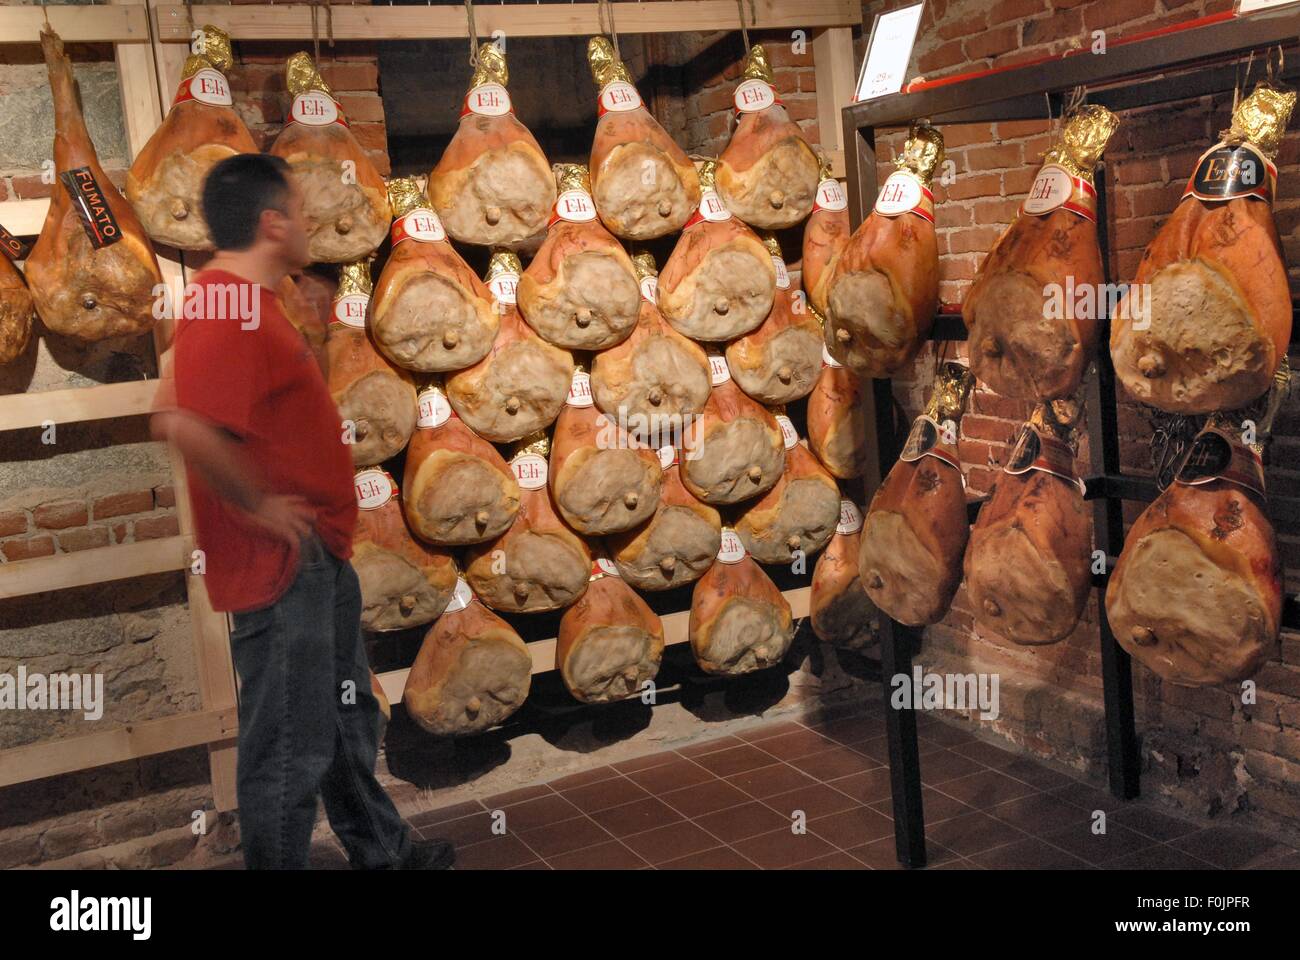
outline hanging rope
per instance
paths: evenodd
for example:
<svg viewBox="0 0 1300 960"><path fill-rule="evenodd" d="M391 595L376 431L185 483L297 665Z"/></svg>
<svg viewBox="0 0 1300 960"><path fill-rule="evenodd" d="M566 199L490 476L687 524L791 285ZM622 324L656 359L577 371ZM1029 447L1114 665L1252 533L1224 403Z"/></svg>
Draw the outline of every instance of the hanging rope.
<svg viewBox="0 0 1300 960"><path fill-rule="evenodd" d="M185 7L189 31L191 38L191 44L193 44L193 35L196 29L192 5L192 0L185 0ZM203 51L195 51L191 49L192 53L200 53Z"/></svg>
<svg viewBox="0 0 1300 960"><path fill-rule="evenodd" d="M737 4L740 22L742 37L746 54L748 56L751 46L746 25L746 20L744 8L744 0L736 0ZM751 1L751 16L753 12L753 7Z"/></svg>
<svg viewBox="0 0 1300 960"><path fill-rule="evenodd" d="M318 18L318 6L316 0L312 0L309 7L311 19L313 50L313 57L317 68L319 71L320 60L319 41Z"/></svg>
<svg viewBox="0 0 1300 960"><path fill-rule="evenodd" d="M469 63L472 68L476 68L478 64L478 57L477 50L479 45L472 0L464 0L467 19L467 25L470 48L469 55Z"/></svg>
<svg viewBox="0 0 1300 960"><path fill-rule="evenodd" d="M319 67L320 60L318 15L320 10L324 9L326 17L326 23L327 41L330 48L335 47L332 24L332 7L327 0L310 0L310 5L314 59Z"/></svg>
<svg viewBox="0 0 1300 960"><path fill-rule="evenodd" d="M48 14L48 6L46 0L41 0L41 6L44 19L44 23L46 27L52 30Z"/></svg>
<svg viewBox="0 0 1300 960"><path fill-rule="evenodd" d="M598 25L601 33L607 33L610 37L616 58L622 61L612 3L608 0L598 0Z"/></svg>

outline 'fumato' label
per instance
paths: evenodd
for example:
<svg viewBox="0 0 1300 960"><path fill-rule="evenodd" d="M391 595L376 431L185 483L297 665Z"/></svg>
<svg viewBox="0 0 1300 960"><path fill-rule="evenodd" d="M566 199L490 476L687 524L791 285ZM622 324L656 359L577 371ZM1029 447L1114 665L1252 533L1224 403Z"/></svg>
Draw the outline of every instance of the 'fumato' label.
<svg viewBox="0 0 1300 960"><path fill-rule="evenodd" d="M465 609L475 598L473 590L463 577L458 576L452 597L444 610L444 614L455 612Z"/></svg>
<svg viewBox="0 0 1300 960"><path fill-rule="evenodd" d="M913 462L925 456L930 456L939 459L960 471L960 461L956 445L956 424L952 421L939 422L924 414L915 419L899 458L906 462Z"/></svg>
<svg viewBox="0 0 1300 960"><path fill-rule="evenodd" d="M787 450L798 444L798 434L790 418L784 414L776 414L775 419L781 431L784 445Z"/></svg>
<svg viewBox="0 0 1300 960"><path fill-rule="evenodd" d="M598 100L598 118L608 112L624 112L638 109L643 105L639 94L634 85L623 80L614 80L601 89Z"/></svg>
<svg viewBox="0 0 1300 960"><path fill-rule="evenodd" d="M192 100L215 106L232 106L233 100L228 83L224 75L214 68L204 68L182 81L173 102L173 106L188 100Z"/></svg>
<svg viewBox="0 0 1300 960"><path fill-rule="evenodd" d="M732 528L724 527L721 532L720 546L716 558L721 563L736 563L744 559L746 555L745 547L737 533Z"/></svg>
<svg viewBox="0 0 1300 960"><path fill-rule="evenodd" d="M640 279L639 285L642 299L654 305L657 305L658 294L657 285L657 277L653 276L647 276Z"/></svg>
<svg viewBox="0 0 1300 960"><path fill-rule="evenodd" d="M0 224L0 253L15 261L24 259L27 251L26 245Z"/></svg>
<svg viewBox="0 0 1300 960"><path fill-rule="evenodd" d="M417 398L417 428L431 429L439 427L455 416L446 395L439 389L430 387L420 392Z"/></svg>
<svg viewBox="0 0 1300 960"><path fill-rule="evenodd" d="M1030 215L1041 216L1059 208L1064 208L1091 221L1096 222L1096 191L1094 186L1082 177L1076 176L1060 165L1049 163L1040 168L1033 184L1021 207L1022 211Z"/></svg>
<svg viewBox="0 0 1300 960"><path fill-rule="evenodd" d="M773 106L781 103L774 87L769 83L761 79L751 78L738 85L733 96L735 108L738 112L745 113L759 112Z"/></svg>
<svg viewBox="0 0 1300 960"><path fill-rule="evenodd" d="M547 459L536 453L525 453L514 457L510 463L511 469L521 489L537 490L546 486L548 479L548 464Z"/></svg>
<svg viewBox="0 0 1300 960"><path fill-rule="evenodd" d="M1182 196L1194 196L1204 201L1221 202L1240 197L1256 197L1271 203L1275 194L1277 167L1249 142L1232 147L1220 142L1201 156Z"/></svg>
<svg viewBox="0 0 1300 960"><path fill-rule="evenodd" d="M726 382L731 379L731 374L725 356L721 354L709 354L708 356L712 386L718 386Z"/></svg>
<svg viewBox="0 0 1300 960"><path fill-rule="evenodd" d="M776 287L780 289L788 289L790 285L790 278L788 270L785 263L781 257L777 256L772 256L772 260L776 273Z"/></svg>
<svg viewBox="0 0 1300 960"><path fill-rule="evenodd" d="M1075 475L1073 464L1073 453L1070 447L1064 440L1041 431L1028 423L1023 425L1004 469L1005 473L1017 475L1036 470L1055 475L1077 486L1081 494L1086 492L1084 482Z"/></svg>
<svg viewBox="0 0 1300 960"><path fill-rule="evenodd" d="M360 292L343 296L334 301L332 309L332 321L356 328L364 328L370 297Z"/></svg>
<svg viewBox="0 0 1300 960"><path fill-rule="evenodd" d="M390 501L397 493L396 483L387 471L377 468L368 468L357 473L354 477L354 488L357 504L360 509L367 510L377 509Z"/></svg>
<svg viewBox="0 0 1300 960"><path fill-rule="evenodd" d="M59 173L60 179L72 201L74 209L94 249L101 249L119 241L123 236L106 196L90 167L81 167Z"/></svg>
<svg viewBox="0 0 1300 960"><path fill-rule="evenodd" d="M833 212L841 211L847 209L847 194L843 186L836 180L828 178L819 182L814 201L813 211L822 210Z"/></svg>
<svg viewBox="0 0 1300 960"><path fill-rule="evenodd" d="M326 126L336 123L345 127L348 125L340 106L330 95L318 90L309 90L296 96L291 107L289 121L314 126Z"/></svg>
<svg viewBox="0 0 1300 960"><path fill-rule="evenodd" d="M424 242L438 242L446 240L447 235L439 217L431 209L420 207L408 212L394 221L391 230L392 247L408 239Z"/></svg>
<svg viewBox="0 0 1300 960"><path fill-rule="evenodd" d="M724 222L731 219L731 213L715 190L705 190L702 195L699 206L684 226L683 231L703 221L716 222Z"/></svg>
<svg viewBox="0 0 1300 960"><path fill-rule="evenodd" d="M574 371L569 392L566 401L567 405L577 407L588 407L593 405L594 401L590 383L590 375L583 371Z"/></svg>
<svg viewBox="0 0 1300 960"><path fill-rule="evenodd" d="M594 203L589 193L576 189L570 189L563 192L558 196L548 222L548 227L561 220L577 223L594 221L597 215Z"/></svg>
<svg viewBox="0 0 1300 960"><path fill-rule="evenodd" d="M894 217L907 213L913 213L932 223L935 221L933 194L914 174L906 170L899 170L892 173L880 190L874 210L884 216Z"/></svg>
<svg viewBox="0 0 1300 960"><path fill-rule="evenodd" d="M501 304L512 305L517 302L517 288L519 280L519 274L511 272L499 274L493 277L488 281L487 285L495 301Z"/></svg>
<svg viewBox="0 0 1300 960"><path fill-rule="evenodd" d="M1192 486L1221 480L1235 484L1258 494L1261 498L1265 496L1265 484L1262 462L1259 455L1236 437L1216 427L1206 427L1194 440L1178 469L1176 483Z"/></svg>
<svg viewBox="0 0 1300 960"><path fill-rule="evenodd" d="M863 515L860 509L853 501L842 498L840 502L840 517L836 529L836 533L842 535L848 535L859 532L863 525Z"/></svg>
<svg viewBox="0 0 1300 960"><path fill-rule="evenodd" d="M496 83L486 83L469 90L462 105L461 117L471 114L489 117L499 117L513 112L510 97L505 87Z"/></svg>

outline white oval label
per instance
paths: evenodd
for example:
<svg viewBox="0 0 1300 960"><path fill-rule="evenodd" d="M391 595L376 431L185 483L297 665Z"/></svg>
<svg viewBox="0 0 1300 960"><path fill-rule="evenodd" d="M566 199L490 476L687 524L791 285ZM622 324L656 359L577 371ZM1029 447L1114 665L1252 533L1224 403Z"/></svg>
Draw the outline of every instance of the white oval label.
<svg viewBox="0 0 1300 960"><path fill-rule="evenodd" d="M511 103L509 95L505 87L496 83L486 83L469 91L466 97L465 104L466 109L475 114L491 117L501 116L511 112Z"/></svg>
<svg viewBox="0 0 1300 960"><path fill-rule="evenodd" d="M455 588L451 599L443 612L450 613L465 609L474 598L473 590L463 577L458 576Z"/></svg>
<svg viewBox="0 0 1300 960"><path fill-rule="evenodd" d="M796 445L798 441L798 435L794 426L790 418L784 414L776 414L775 418L781 430L785 447L789 449Z"/></svg>
<svg viewBox="0 0 1300 960"><path fill-rule="evenodd" d="M642 298L652 304L657 305L657 277L651 276L641 278L640 287Z"/></svg>
<svg viewBox="0 0 1300 960"><path fill-rule="evenodd" d="M707 190L702 195L698 210L701 217L706 220L713 222L724 222L731 219L732 215L719 196L714 190Z"/></svg>
<svg viewBox="0 0 1300 960"><path fill-rule="evenodd" d="M448 400L441 390L434 388L427 388L417 396L417 427L429 429L441 426L450 418L452 411Z"/></svg>
<svg viewBox="0 0 1300 960"><path fill-rule="evenodd" d="M401 219L401 226L406 235L417 240L427 242L437 242L445 240L447 235L439 217L432 210L425 208L417 208L404 215Z"/></svg>
<svg viewBox="0 0 1300 960"><path fill-rule="evenodd" d="M197 72L189 81L190 94L194 99L207 104L221 106L230 106L233 102L229 87L225 77L217 69L205 68Z"/></svg>
<svg viewBox="0 0 1300 960"><path fill-rule="evenodd" d="M787 289L790 285L790 277L785 263L781 257L773 255L772 259L776 272L776 287L782 289Z"/></svg>
<svg viewBox="0 0 1300 960"><path fill-rule="evenodd" d="M818 185L815 202L816 206L827 211L838 211L847 209L847 195L842 185L834 179L827 179L821 181Z"/></svg>
<svg viewBox="0 0 1300 960"><path fill-rule="evenodd" d="M837 534L846 535L857 533L863 526L863 516L857 505L848 499L841 499L840 506L840 518L836 528Z"/></svg>
<svg viewBox="0 0 1300 960"><path fill-rule="evenodd" d="M604 557L595 558L594 565L595 569L606 576L621 577L616 564L611 560Z"/></svg>
<svg viewBox="0 0 1300 960"><path fill-rule="evenodd" d="M296 96L291 107L290 115L292 120L307 125L325 126L339 120L338 104L329 95L317 90L311 90Z"/></svg>
<svg viewBox="0 0 1300 960"><path fill-rule="evenodd" d="M495 301L504 304L511 305L517 303L517 287L519 279L519 275L515 273L503 273L491 278L487 284Z"/></svg>
<svg viewBox="0 0 1300 960"><path fill-rule="evenodd" d="M562 220L567 220L571 223L588 223L596 218L596 205L591 202L591 195L583 190L566 190L555 199L555 215Z"/></svg>
<svg viewBox="0 0 1300 960"><path fill-rule="evenodd" d="M1063 167L1048 163L1040 169L1032 186L1022 205L1022 209L1028 214L1041 215L1059 207L1070 198L1073 187L1072 177Z"/></svg>
<svg viewBox="0 0 1300 960"><path fill-rule="evenodd" d="M662 470L668 470L677 460L677 451L674 445L666 445L657 449L660 465Z"/></svg>
<svg viewBox="0 0 1300 960"><path fill-rule="evenodd" d="M734 102L736 109L742 112L758 112L772 106L776 103L776 94L772 85L761 79L754 78L745 81L738 86L734 95Z"/></svg>
<svg viewBox="0 0 1300 960"><path fill-rule="evenodd" d="M381 507L393 497L395 489L392 479L386 472L380 469L367 469L356 474L354 478L354 487L357 504L360 509L371 510Z"/></svg>
<svg viewBox="0 0 1300 960"><path fill-rule="evenodd" d="M600 106L607 111L620 112L633 110L642 106L642 101L635 86L625 81L615 80L605 86L601 91L599 96Z"/></svg>
<svg viewBox="0 0 1300 960"><path fill-rule="evenodd" d="M744 545L737 533L730 528L724 528L721 533L720 547L716 559L723 563L737 563L746 556Z"/></svg>
<svg viewBox="0 0 1300 960"><path fill-rule="evenodd" d="M830 352L828 347L823 343L823 352L822 359L825 366L837 368L842 367L842 364L835 359Z"/></svg>
<svg viewBox="0 0 1300 960"><path fill-rule="evenodd" d="M365 328L367 310L370 297L365 294L347 294L333 302L333 319L350 327Z"/></svg>
<svg viewBox="0 0 1300 960"><path fill-rule="evenodd" d="M921 186L918 180L909 174L900 171L892 174L882 187L874 209L883 215L893 216L905 213L916 207L922 200Z"/></svg>
<svg viewBox="0 0 1300 960"><path fill-rule="evenodd" d="M725 356L718 354L710 354L709 360L711 379L712 386L717 386L731 379L730 371Z"/></svg>
<svg viewBox="0 0 1300 960"><path fill-rule="evenodd" d="M548 464L546 458L534 453L527 453L514 457L510 463L511 469L520 487L524 489L535 490L546 486L548 478Z"/></svg>
<svg viewBox="0 0 1300 960"><path fill-rule="evenodd" d="M583 407L593 406L593 397L590 384L590 377L588 373L581 371L575 371L572 379L569 393L566 402L569 406Z"/></svg>

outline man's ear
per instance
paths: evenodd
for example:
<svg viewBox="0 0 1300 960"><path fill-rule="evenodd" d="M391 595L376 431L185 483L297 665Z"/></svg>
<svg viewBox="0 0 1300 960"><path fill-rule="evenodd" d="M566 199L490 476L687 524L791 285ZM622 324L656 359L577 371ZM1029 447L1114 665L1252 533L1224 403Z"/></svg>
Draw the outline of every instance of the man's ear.
<svg viewBox="0 0 1300 960"><path fill-rule="evenodd" d="M272 207L260 211L257 234L257 239L266 239L275 243L281 238L284 228L285 215Z"/></svg>

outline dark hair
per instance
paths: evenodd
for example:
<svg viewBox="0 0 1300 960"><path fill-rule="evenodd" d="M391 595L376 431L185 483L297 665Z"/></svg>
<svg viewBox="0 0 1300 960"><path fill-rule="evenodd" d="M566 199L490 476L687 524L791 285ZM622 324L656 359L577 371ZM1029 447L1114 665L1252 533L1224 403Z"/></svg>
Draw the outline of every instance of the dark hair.
<svg viewBox="0 0 1300 960"><path fill-rule="evenodd" d="M287 213L290 168L284 159L267 154L247 153L230 156L216 164L205 179L202 191L202 208L216 247L228 250L242 250L250 248L255 240L261 213L268 208Z"/></svg>

